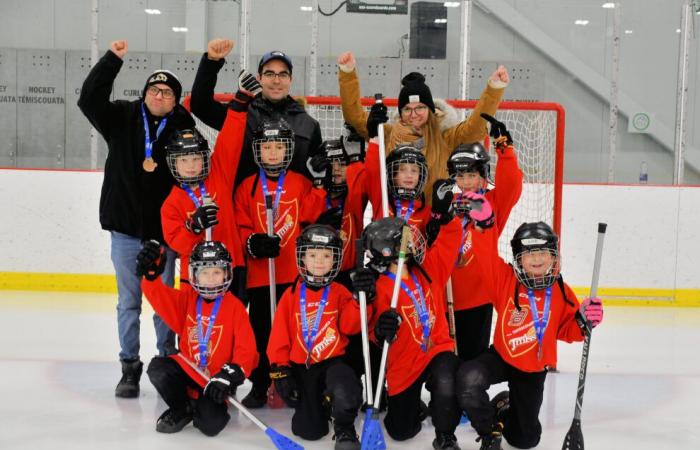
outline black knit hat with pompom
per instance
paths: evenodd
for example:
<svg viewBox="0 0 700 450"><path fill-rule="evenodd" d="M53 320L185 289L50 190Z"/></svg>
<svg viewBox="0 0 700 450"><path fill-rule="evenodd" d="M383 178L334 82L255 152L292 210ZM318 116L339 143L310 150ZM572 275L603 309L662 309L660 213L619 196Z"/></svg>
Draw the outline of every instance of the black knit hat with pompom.
<svg viewBox="0 0 700 450"><path fill-rule="evenodd" d="M427 105L434 114L435 111L435 107L430 89L425 83L425 76L417 72L411 72L403 78L401 82L403 86L398 97L398 104L399 112L408 103L419 102Z"/></svg>

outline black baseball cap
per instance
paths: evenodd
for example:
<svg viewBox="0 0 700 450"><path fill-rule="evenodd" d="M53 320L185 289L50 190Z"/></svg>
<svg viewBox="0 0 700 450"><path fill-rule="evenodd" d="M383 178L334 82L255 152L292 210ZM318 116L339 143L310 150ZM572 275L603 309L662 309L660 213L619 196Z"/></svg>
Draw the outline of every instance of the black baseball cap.
<svg viewBox="0 0 700 450"><path fill-rule="evenodd" d="M272 60L279 60L285 63L288 67L290 74L292 73L293 66L290 58L282 51L275 50L265 53L261 58L258 67L258 73L261 74L263 66Z"/></svg>

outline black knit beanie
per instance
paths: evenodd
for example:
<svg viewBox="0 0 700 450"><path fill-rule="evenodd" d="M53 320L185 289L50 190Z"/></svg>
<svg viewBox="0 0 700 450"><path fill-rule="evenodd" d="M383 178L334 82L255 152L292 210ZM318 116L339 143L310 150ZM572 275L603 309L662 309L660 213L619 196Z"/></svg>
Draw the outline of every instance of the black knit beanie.
<svg viewBox="0 0 700 450"><path fill-rule="evenodd" d="M417 72L411 72L403 78L401 82L403 86L398 97L398 103L399 113L406 104L414 102L419 102L427 105L434 114L435 110L435 107L430 89L425 83L425 77L421 74Z"/></svg>
<svg viewBox="0 0 700 450"><path fill-rule="evenodd" d="M182 91L182 87L180 82L176 76L170 71L161 69L152 73L148 78L142 94L143 98L145 98L147 89L151 86L157 84L165 84L173 90L176 99L176 103L179 103Z"/></svg>

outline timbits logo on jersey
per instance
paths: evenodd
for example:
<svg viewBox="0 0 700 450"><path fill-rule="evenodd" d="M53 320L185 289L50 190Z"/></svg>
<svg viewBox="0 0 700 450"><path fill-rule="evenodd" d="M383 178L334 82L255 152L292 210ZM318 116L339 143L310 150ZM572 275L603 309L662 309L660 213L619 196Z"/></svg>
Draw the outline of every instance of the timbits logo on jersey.
<svg viewBox="0 0 700 450"><path fill-rule="evenodd" d="M501 329L503 341L506 345L507 350L511 357L515 357L520 356L537 347L537 339L534 324L528 303L527 294L521 293L519 301L520 310L516 307L511 296L509 299L505 314L500 318L501 322Z"/></svg>
<svg viewBox="0 0 700 450"><path fill-rule="evenodd" d="M274 232L281 238L280 247L285 247L293 235L295 230L298 226L299 214L299 207L297 198L289 201L280 201L277 209L277 213L274 217ZM257 202L257 207L258 217L260 228L267 231L267 218L265 204Z"/></svg>
<svg viewBox="0 0 700 450"><path fill-rule="evenodd" d="M341 240L343 244L342 249L342 255L347 255L348 244L350 241L350 237L353 236L353 223L352 218L349 212L342 217L340 233L339 233Z"/></svg>
<svg viewBox="0 0 700 450"><path fill-rule="evenodd" d="M406 304L402 304L400 308L402 319L407 322L413 340L420 346L423 341L423 330L420 317L413 304L410 298L401 291L402 303L406 302ZM436 318L432 307L433 298L431 290L429 289L425 292L426 306L428 309L428 322L430 330L432 331ZM431 336L428 337L428 349L432 348L432 343ZM413 290L413 295L418 299L419 295L417 290Z"/></svg>
<svg viewBox="0 0 700 450"><path fill-rule="evenodd" d="M329 311L324 310L319 329L313 343L310 357L312 362L318 362L327 359L335 350L340 340L338 332L336 329L337 323L338 309ZM296 324L298 332L296 334L297 341L302 348L305 348L304 339L302 335L301 316L301 312L296 312L295 315ZM316 319L316 314L318 306L318 302L308 304L309 308L315 305L316 309L312 312L307 312L307 323L310 329Z"/></svg>
<svg viewBox="0 0 700 450"><path fill-rule="evenodd" d="M186 321L186 330L187 340L186 344L180 343L181 348L186 345L193 360L198 366L201 359L199 348L199 343L196 319L192 317L188 314ZM223 325L217 325L215 324L211 333L210 339L207 346L207 353L206 358L208 362L211 362L211 357L216 351L220 343L221 336L223 331ZM202 327L205 331L209 326L210 317L202 315Z"/></svg>

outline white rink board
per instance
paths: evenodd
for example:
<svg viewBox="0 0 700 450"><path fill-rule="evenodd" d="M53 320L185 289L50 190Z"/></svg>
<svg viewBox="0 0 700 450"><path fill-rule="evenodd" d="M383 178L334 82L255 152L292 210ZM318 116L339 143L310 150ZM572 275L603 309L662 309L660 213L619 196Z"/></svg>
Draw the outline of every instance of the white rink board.
<svg viewBox="0 0 700 450"><path fill-rule="evenodd" d="M670 289L675 288L691 289L700 287L696 261L700 251L700 212L696 206L700 203L700 187L565 185L563 197L562 235L563 272L567 283L576 286L587 286L590 282L596 237L596 225L599 221L608 222L608 227L600 285L606 287ZM109 274L113 272L109 254L109 234L101 229L98 219L99 195L103 176L100 172L44 171L0 169L0 205L3 215L0 225L0 239L3 256L0 260L0 272L27 272Z"/></svg>

